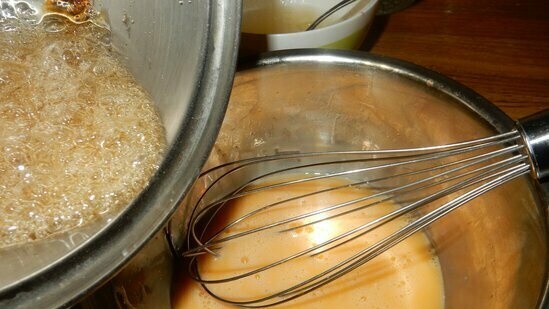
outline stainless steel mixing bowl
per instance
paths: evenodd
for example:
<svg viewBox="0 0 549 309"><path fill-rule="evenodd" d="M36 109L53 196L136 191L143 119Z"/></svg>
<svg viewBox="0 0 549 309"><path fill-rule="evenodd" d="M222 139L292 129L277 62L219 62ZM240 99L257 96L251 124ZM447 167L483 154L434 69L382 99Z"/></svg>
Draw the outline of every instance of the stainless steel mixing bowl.
<svg viewBox="0 0 549 309"><path fill-rule="evenodd" d="M96 0L95 5L108 20L113 33L112 42L115 49L120 52L129 69L156 102L167 133L169 149L160 169L148 187L120 214L105 221L59 235L47 240L0 250L0 308L54 308L68 305L120 269L165 223L199 172L213 144L223 116L231 87L237 51L240 19L240 1L226 0L172 1L119 0ZM39 0L30 3L43 3Z"/></svg>
<svg viewBox="0 0 549 309"><path fill-rule="evenodd" d="M267 54L247 64L236 76L228 109L220 133L205 168L227 161L288 151L311 151L418 146L463 140L509 130L514 122L493 105L474 92L449 79L420 67L392 59L362 53L318 50L295 50ZM547 286L548 252L547 201L530 178L524 177L505 185L462 207L430 227L427 231L441 262L444 283L446 308L542 308ZM170 308L171 283L174 279L173 260L163 233L158 233L136 257L110 282L80 305L84 308L112 307L123 308ZM177 245L182 245L187 225L186 220L191 210L184 201L174 215L170 229ZM194 199L200 194L203 183L197 182L187 196L186 201Z"/></svg>
<svg viewBox="0 0 549 309"><path fill-rule="evenodd" d="M237 74L227 112L220 133L206 167L229 161L281 152L396 148L425 146L467 140L509 130L514 122L493 105L474 92L445 77L414 65L365 53L303 50L274 53L265 56ZM443 275L446 308L541 308L547 284L548 247L547 218L547 202L541 198L534 182L528 177L523 177L490 192L455 211L429 227L426 231L440 260ZM172 231L185 234L190 209L184 205L176 214ZM187 198L192 199L203 192L204 184L198 182Z"/></svg>

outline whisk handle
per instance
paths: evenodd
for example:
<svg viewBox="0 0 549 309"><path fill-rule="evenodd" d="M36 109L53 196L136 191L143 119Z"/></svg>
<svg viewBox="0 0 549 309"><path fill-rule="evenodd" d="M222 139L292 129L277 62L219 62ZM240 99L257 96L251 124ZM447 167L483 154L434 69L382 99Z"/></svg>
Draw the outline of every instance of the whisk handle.
<svg viewBox="0 0 549 309"><path fill-rule="evenodd" d="M543 181L549 179L549 110L545 110L521 119L517 123L517 127L521 134L528 151L529 156L532 164L533 171L539 181Z"/></svg>

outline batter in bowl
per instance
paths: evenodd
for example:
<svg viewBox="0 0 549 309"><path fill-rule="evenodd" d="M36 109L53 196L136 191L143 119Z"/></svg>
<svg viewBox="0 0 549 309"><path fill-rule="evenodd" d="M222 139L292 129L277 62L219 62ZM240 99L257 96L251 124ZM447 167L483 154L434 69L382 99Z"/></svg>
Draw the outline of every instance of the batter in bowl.
<svg viewBox="0 0 549 309"><path fill-rule="evenodd" d="M281 308L444 308L444 291L440 265L426 235L422 233L417 233L401 243L352 272L313 292L279 306ZM200 275L205 279L218 279L249 271L322 242L394 209L398 206L391 202L384 202L349 215L324 221L283 233L265 231L223 244L218 256L206 255L199 260ZM361 250L407 222L406 217L394 221L352 242L314 256L303 256L291 262L241 280L220 284L211 284L207 287L217 295L239 301L259 298L288 287L314 275ZM296 200L282 208L262 213L241 226L235 226L225 232L223 236L301 213L305 207L308 211L368 195L371 191L367 188L346 187L340 190ZM221 216L221 222L214 222L214 226L226 224L261 205L308 192L321 190L343 184L345 180L325 180L278 188L240 198L224 208L229 210ZM173 308L233 308L228 304L214 299L200 285L185 276L176 285ZM290 224L298 226L302 222Z"/></svg>

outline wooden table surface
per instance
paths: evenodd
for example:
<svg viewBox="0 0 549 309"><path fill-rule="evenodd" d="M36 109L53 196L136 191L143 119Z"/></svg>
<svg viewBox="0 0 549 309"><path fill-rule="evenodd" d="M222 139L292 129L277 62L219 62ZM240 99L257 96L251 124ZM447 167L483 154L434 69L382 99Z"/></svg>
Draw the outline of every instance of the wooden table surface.
<svg viewBox="0 0 549 309"><path fill-rule="evenodd" d="M428 68L450 77L472 89L492 102L513 118L518 118L549 107L549 0L417 0L413 5L401 11L389 15L377 16L361 50L402 59Z"/></svg>

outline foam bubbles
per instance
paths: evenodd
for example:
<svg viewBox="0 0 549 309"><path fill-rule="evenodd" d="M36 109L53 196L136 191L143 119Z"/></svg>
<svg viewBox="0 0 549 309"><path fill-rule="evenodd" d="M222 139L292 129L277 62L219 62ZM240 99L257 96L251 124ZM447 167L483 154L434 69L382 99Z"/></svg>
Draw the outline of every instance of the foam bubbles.
<svg viewBox="0 0 549 309"><path fill-rule="evenodd" d="M8 6L6 0L0 0L0 171L0 238L0 247L43 238L88 223L98 217L115 212L127 204L141 191L157 168L165 147L164 132L159 118L149 97L135 82L132 77L110 51L110 33L105 29L89 24L76 25L59 16L48 16L38 25L17 17L33 15L33 9L22 5Z"/></svg>

